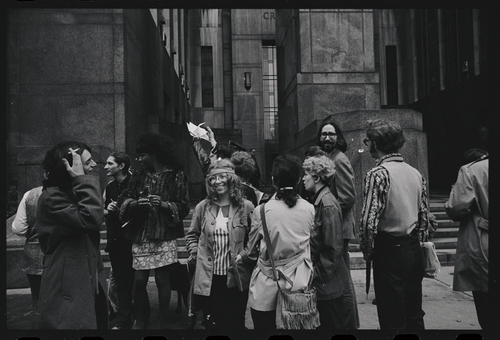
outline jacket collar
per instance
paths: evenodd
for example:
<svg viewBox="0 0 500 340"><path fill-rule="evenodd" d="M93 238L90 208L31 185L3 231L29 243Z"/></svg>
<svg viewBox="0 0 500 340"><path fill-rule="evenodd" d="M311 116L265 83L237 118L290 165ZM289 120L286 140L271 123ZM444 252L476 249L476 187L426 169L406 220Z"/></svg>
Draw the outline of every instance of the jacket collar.
<svg viewBox="0 0 500 340"><path fill-rule="evenodd" d="M324 186L314 194L311 201L314 201L314 204L315 206L319 204L319 203L323 197L327 192L328 186L324 185L326 186Z"/></svg>
<svg viewBox="0 0 500 340"><path fill-rule="evenodd" d="M384 163L387 162L395 161L396 162L402 162L404 161L402 155L398 153L390 153L392 154L388 154L380 158L377 164L377 166L379 166Z"/></svg>
<svg viewBox="0 0 500 340"><path fill-rule="evenodd" d="M236 213L239 211L240 207L238 206L233 206L235 205L231 202L229 206L229 212L228 217L229 221L231 221ZM207 199L208 203L208 207L207 208L214 218L216 218L217 213L217 209L218 205L214 203Z"/></svg>

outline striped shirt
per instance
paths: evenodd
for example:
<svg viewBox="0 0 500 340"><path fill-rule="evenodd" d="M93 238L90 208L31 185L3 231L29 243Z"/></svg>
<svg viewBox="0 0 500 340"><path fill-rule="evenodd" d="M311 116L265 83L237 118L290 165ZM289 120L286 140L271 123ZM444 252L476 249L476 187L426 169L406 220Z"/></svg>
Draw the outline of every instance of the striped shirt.
<svg viewBox="0 0 500 340"><path fill-rule="evenodd" d="M223 216L223 211L222 207L221 207L216 218L216 225L214 233L214 264L213 271L214 275L227 275L227 272L230 266L230 257L229 238L229 234L227 228L228 218Z"/></svg>

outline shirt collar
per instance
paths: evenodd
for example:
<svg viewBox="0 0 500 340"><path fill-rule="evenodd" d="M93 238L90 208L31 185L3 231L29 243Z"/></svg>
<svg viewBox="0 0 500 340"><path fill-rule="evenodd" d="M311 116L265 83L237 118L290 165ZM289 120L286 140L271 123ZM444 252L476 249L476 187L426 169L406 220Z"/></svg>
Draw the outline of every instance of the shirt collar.
<svg viewBox="0 0 500 340"><path fill-rule="evenodd" d="M392 154L388 154L379 159L377 166L381 165L382 163L394 161L398 162L402 162L404 161L402 155L398 153L390 153Z"/></svg>

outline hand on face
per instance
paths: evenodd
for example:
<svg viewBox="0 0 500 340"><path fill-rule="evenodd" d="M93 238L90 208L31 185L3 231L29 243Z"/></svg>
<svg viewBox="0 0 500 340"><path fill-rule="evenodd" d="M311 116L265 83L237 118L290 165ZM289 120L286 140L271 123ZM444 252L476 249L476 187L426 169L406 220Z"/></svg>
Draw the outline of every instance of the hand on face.
<svg viewBox="0 0 500 340"><path fill-rule="evenodd" d="M65 158L62 160L70 176L74 178L75 177L80 176L85 174L84 169L82 162L81 157L76 151L80 150L79 149L75 149L69 148L69 152L68 153L72 154L72 166L70 166L68 160Z"/></svg>

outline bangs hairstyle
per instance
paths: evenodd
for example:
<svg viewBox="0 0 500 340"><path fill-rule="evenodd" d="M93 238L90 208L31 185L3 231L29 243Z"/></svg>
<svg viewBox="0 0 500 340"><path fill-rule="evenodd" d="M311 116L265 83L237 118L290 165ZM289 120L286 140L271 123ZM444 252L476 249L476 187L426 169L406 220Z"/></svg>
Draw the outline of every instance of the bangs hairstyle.
<svg viewBox="0 0 500 340"><path fill-rule="evenodd" d="M389 154L390 153L397 153L405 143L405 140L401 126L397 123L393 121L378 119L368 121L368 126L366 134L369 139L375 141L377 149Z"/></svg>
<svg viewBox="0 0 500 340"><path fill-rule="evenodd" d="M303 164L303 170L309 173L314 176L318 176L323 184L328 185L334 176L335 174L335 165L332 160L325 156L313 156L306 159Z"/></svg>
<svg viewBox="0 0 500 340"><path fill-rule="evenodd" d="M139 137L139 140L136 146L136 153L140 154L145 153L150 155L154 155L157 160L162 164L171 166L172 168L182 170L183 168L182 164L178 158L173 154L175 148L173 140L169 137L160 133L146 132Z"/></svg>
<svg viewBox="0 0 500 340"><path fill-rule="evenodd" d="M347 149L347 143L345 139L342 131L340 128L337 123L332 120L327 120L322 123L318 131L317 136L317 143L320 147L322 146L321 139L321 133L323 129L326 125L331 125L334 127L337 134L337 143L334 149L338 149L344 153Z"/></svg>
<svg viewBox="0 0 500 340"><path fill-rule="evenodd" d="M68 172L63 162L63 158L67 159L70 166L73 164L73 159L68 148L77 149L76 153L80 155L86 150L91 154L91 148L84 143L73 141L66 141L57 144L47 151L42 162L42 168L46 174L46 178L43 182L43 186L44 188L56 186L61 190L70 190L72 187L71 177Z"/></svg>
<svg viewBox="0 0 500 340"><path fill-rule="evenodd" d="M213 203L219 200L220 198L216 191L214 186L209 183L210 174L211 170L217 169L234 170L234 165L230 160L226 159L221 159L211 163L208 169L205 181L206 190L207 194L207 198ZM241 190L241 181L239 177L235 174L227 173L227 185L229 190L231 201L239 206L243 206L243 200Z"/></svg>

